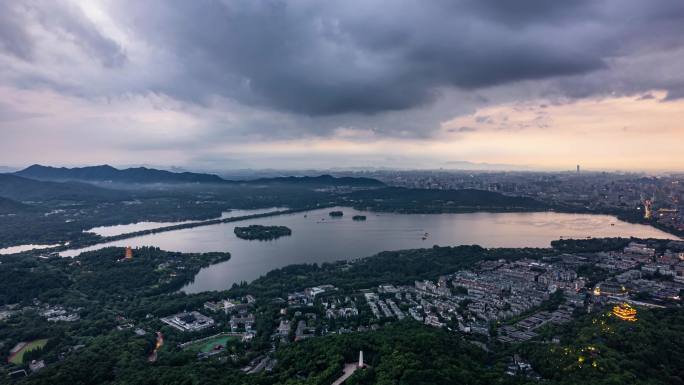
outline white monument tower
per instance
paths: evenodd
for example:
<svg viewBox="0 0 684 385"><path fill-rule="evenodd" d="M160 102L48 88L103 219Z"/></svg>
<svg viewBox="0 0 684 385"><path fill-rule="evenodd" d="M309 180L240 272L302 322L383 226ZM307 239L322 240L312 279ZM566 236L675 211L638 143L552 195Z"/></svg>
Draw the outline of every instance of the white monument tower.
<svg viewBox="0 0 684 385"><path fill-rule="evenodd" d="M363 352L364 351L360 350L359 355L358 368L360 369L364 367L363 358Z"/></svg>

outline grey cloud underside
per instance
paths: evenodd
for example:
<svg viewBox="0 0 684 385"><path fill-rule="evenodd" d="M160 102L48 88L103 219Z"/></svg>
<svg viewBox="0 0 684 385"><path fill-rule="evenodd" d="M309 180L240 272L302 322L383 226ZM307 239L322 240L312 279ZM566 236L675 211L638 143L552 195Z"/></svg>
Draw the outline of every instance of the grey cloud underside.
<svg viewBox="0 0 684 385"><path fill-rule="evenodd" d="M21 24L22 19L15 8L10 6L9 2L0 2L0 50L23 59L30 59L32 53L30 48L31 46L31 38Z"/></svg>
<svg viewBox="0 0 684 385"><path fill-rule="evenodd" d="M679 0L635 1L571 1L563 2L539 0L510 1L476 0L422 2L364 1L325 2L251 1L141 2L126 5L124 10L146 16L129 19L130 25L156 44L176 53L185 79L164 90L184 99L199 100L208 94L220 94L248 103L307 115L326 115L346 113L370 114L383 111L408 109L432 102L443 87L474 89L532 79L544 79L591 73L608 67L611 59L656 47L681 45L684 31L683 5ZM569 93L581 94L576 88Z"/></svg>
<svg viewBox="0 0 684 385"><path fill-rule="evenodd" d="M335 2L270 0L128 1L110 2L109 16L134 38L164 54L164 62L154 61L161 75L145 83L145 76L129 76L137 82L109 85L101 90L73 90L83 95L150 91L165 93L175 98L201 105L217 94L259 108L309 116L368 115L432 105L447 89L478 91L529 80L553 81L546 92L576 97L614 92L635 93L657 88L669 90L671 99L684 91L684 78L677 69L684 65L684 54L671 54L684 46L684 4L679 0L577 0L573 1L515 0L402 1L348 0ZM72 38L85 52L101 61L104 76L129 71L126 52L119 43L104 35L75 8L53 2L32 1L21 7L0 1L0 48L21 60L32 61L32 43L27 18ZM655 53L661 55L659 72L653 71L654 63L638 59Z"/></svg>

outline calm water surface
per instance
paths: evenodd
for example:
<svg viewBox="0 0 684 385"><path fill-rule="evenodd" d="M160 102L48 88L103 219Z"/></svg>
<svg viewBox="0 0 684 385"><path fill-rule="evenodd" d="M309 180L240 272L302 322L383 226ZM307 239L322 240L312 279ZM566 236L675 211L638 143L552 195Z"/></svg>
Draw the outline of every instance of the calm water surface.
<svg viewBox="0 0 684 385"><path fill-rule="evenodd" d="M147 221L128 224L95 227L84 231L85 232L91 232L103 236L115 236L128 233L146 230L150 230L170 226L191 223L203 222L200 220L186 220L188 221L170 222L153 222ZM223 212L220 217L212 218L210 219L224 219L263 213L287 209L274 207L272 208L249 210L239 210L235 209Z"/></svg>
<svg viewBox="0 0 684 385"><path fill-rule="evenodd" d="M201 269L193 282L183 289L189 293L230 288L233 283L253 280L271 270L291 264L331 261L372 255L381 251L449 245L476 244L486 247L549 247L550 241L563 237L583 238L588 236L595 237L632 236L644 238L676 238L671 235L649 226L621 222L612 216L545 212L525 213L411 214L398 214L362 212L348 208L335 208L193 228L142 236L87 248L91 250L107 246L156 246L166 250L189 252L227 251L231 253L231 260ZM251 241L238 239L233 232L234 227L252 224L285 225L292 229L294 235L271 241ZM329 218L328 211L343 210L344 217L337 219ZM62 256L74 256L87 249L64 251ZM358 214L367 215L366 222L353 221L351 217ZM422 239L427 232L427 239Z"/></svg>
<svg viewBox="0 0 684 385"><path fill-rule="evenodd" d="M22 252L38 249L44 249L59 246L62 244L50 244L46 245L34 244L27 244L21 245L13 246L5 248L0 248L0 255L8 254L12 254Z"/></svg>

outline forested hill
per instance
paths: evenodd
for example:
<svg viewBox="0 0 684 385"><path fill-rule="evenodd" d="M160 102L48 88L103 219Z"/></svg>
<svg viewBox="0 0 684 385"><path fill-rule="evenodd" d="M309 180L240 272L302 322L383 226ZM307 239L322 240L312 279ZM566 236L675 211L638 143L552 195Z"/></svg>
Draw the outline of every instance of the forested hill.
<svg viewBox="0 0 684 385"><path fill-rule="evenodd" d="M0 197L10 199L16 201L55 201L59 200L78 201L106 201L126 199L130 194L120 191L102 188L88 184L73 182L61 182L41 181L25 178L11 174L0 174Z"/></svg>
<svg viewBox="0 0 684 385"><path fill-rule="evenodd" d="M36 180L51 181L68 181L125 183L142 184L161 183L170 184L193 183L233 185L292 185L310 188L332 186L367 187L380 187L385 185L376 179L368 178L342 177L338 178L330 175L295 177L291 176L287 177L264 178L242 181L227 180L212 174L185 172L174 172L142 167L122 169L118 169L108 165L93 166L77 168L54 167L39 165L33 165L15 173L15 175Z"/></svg>
<svg viewBox="0 0 684 385"><path fill-rule="evenodd" d="M216 175L208 174L185 172L179 173L142 167L122 169L120 170L108 165L95 166L76 168L67 168L63 167L59 168L39 165L33 165L25 169L17 172L14 174L24 177L41 180L60 181L77 181L100 182L131 183L225 183L226 181Z"/></svg>
<svg viewBox="0 0 684 385"><path fill-rule="evenodd" d="M508 196L495 192L471 189L453 190L441 190L413 189L397 187L389 187L381 189L358 191L349 194L345 197L355 208L368 209L378 211L413 212L417 213L479 211L537 211L547 208L545 204L531 198Z"/></svg>
<svg viewBox="0 0 684 385"><path fill-rule="evenodd" d="M28 212L33 210L33 208L29 206L13 200L6 198L0 197L0 214L14 214Z"/></svg>
<svg viewBox="0 0 684 385"><path fill-rule="evenodd" d="M243 182L247 184L265 184L269 185L278 184L301 185L306 186L339 186L362 187L381 187L386 185L382 182L373 178L357 177L335 177L325 174L327 175L295 177L293 176L286 177L264 178Z"/></svg>

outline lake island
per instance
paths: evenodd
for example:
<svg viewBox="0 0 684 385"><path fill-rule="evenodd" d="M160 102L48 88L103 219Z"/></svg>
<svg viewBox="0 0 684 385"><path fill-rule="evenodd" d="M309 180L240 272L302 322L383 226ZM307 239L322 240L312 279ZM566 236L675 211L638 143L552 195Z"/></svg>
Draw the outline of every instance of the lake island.
<svg viewBox="0 0 684 385"><path fill-rule="evenodd" d="M273 240L285 236L289 236L292 234L292 230L285 226L274 226L252 225L241 227L235 227L234 232L238 238L249 240Z"/></svg>

